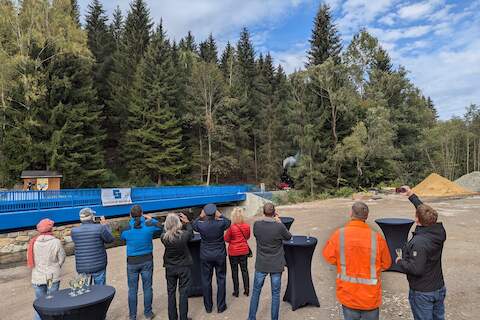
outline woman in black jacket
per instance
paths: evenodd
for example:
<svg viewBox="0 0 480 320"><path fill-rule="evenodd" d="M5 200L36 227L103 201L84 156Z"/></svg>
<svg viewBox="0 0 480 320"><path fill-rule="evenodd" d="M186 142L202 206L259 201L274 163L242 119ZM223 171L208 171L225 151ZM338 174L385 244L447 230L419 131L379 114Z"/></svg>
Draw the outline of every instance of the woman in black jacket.
<svg viewBox="0 0 480 320"><path fill-rule="evenodd" d="M167 216L164 226L166 232L161 236L161 240L165 247L164 259L164 266L166 269L166 274L168 297L168 312L169 320L188 320L188 289L190 285L190 280L191 276L190 267L193 263L193 261L188 246L189 241L193 235L193 229L187 217L181 213L177 215L172 213ZM179 292L179 311L180 317L177 316L176 296L177 286L177 281Z"/></svg>

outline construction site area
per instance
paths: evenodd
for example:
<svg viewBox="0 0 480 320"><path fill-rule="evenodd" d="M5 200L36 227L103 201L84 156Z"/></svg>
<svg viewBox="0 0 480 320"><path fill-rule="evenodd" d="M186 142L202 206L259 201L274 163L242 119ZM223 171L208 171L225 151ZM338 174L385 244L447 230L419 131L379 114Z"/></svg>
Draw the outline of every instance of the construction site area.
<svg viewBox="0 0 480 320"><path fill-rule="evenodd" d="M477 214L480 210L480 196L475 195L475 191L465 188L468 183L463 182L461 186L437 175L431 175L414 189L419 196L438 211L440 221L444 224L447 234L443 255L443 269L447 288L446 309L446 318L454 320L476 319L478 313L476 305L480 298L480 283L477 278L480 273L480 257L477 253L480 239L480 218ZM280 215L296 218L290 230L295 235L309 235L319 240L312 261L312 277L316 292L321 305L319 308L309 306L292 311L290 304L281 301L281 319L342 319L340 305L336 302L335 291L336 269L323 261L322 252L324 244L333 231L346 223L350 219L348 214L354 199L334 199L281 206L277 208ZM5 320L16 319L30 319L33 314L32 304L34 293L30 283L30 271L25 265L0 270L0 282L4 298L0 300L1 318ZM381 308L381 320L413 319L408 301L408 283L404 274L392 272L383 272L383 304ZM107 319L125 319L128 313L125 246L108 249L107 283L115 287L117 292L109 311ZM369 225L376 230L380 230L374 219L393 217L414 219L414 208L407 198L398 194L381 192L374 197L364 200L370 208ZM246 319L250 299L242 296L238 298L232 297L232 285L229 269L227 275L227 311L221 314L205 314L202 298L190 298L189 315L194 319ZM167 294L165 277L162 262L164 247L158 239L154 243L154 296L153 311L162 319L167 318ZM270 319L270 286L267 280L261 298L257 319ZM74 256L69 256L63 268L63 280L60 288L68 287L67 281L75 275ZM286 286L287 276L285 271L282 280L282 297ZM255 258L249 260L249 270L253 274ZM479 175L475 173L463 179L469 181ZM255 253L255 239L250 239L250 245ZM140 297L139 313L143 310ZM249 219L251 224L259 216Z"/></svg>

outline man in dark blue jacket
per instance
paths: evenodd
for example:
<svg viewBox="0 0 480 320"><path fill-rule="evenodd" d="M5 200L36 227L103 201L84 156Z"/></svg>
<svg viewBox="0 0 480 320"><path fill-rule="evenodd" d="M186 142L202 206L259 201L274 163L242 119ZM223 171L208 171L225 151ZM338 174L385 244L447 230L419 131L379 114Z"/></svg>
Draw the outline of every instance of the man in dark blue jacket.
<svg viewBox="0 0 480 320"><path fill-rule="evenodd" d="M227 254L224 239L224 231L230 227L231 221L222 215L214 204L207 204L203 209L199 217L193 222L193 229L201 234L200 254L204 305L207 313L211 313L213 308L212 293L212 280L214 269L216 274L217 284L217 309L218 313L224 312L227 308L225 299L226 297L226 258Z"/></svg>
<svg viewBox="0 0 480 320"><path fill-rule="evenodd" d="M106 279L107 253L105 247L105 243L112 243L114 239L109 226L103 216L100 224L94 223L94 219L95 211L89 208L84 208L80 210L80 217L81 225L77 227L72 228L71 235L75 248L75 253L76 269L77 273L84 273L91 276L95 285L105 285Z"/></svg>
<svg viewBox="0 0 480 320"><path fill-rule="evenodd" d="M412 237L408 243L404 246L401 256L397 257L396 262L403 270L407 275L410 289L409 294L409 300L414 318L416 320L445 320L445 314L444 300L446 295L446 291L442 268L442 256L443 246L446 239L446 232L441 222L437 222L438 214L432 207L424 204L413 192L408 186L404 186L404 193L414 205L416 209L415 217L417 225Z"/></svg>

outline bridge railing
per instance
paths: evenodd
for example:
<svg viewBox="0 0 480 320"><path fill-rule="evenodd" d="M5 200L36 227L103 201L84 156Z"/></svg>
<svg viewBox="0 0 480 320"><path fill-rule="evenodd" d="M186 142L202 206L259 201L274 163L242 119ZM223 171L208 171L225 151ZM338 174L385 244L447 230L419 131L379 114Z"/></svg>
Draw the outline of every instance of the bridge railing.
<svg viewBox="0 0 480 320"><path fill-rule="evenodd" d="M0 213L5 212L37 210L55 208L74 207L102 205L101 193L101 189L64 189L62 190L36 191L0 191ZM243 185L237 186L178 186L156 187L146 187L132 188L131 198L133 202L151 201L155 200L194 197L243 193L248 191L248 186Z"/></svg>

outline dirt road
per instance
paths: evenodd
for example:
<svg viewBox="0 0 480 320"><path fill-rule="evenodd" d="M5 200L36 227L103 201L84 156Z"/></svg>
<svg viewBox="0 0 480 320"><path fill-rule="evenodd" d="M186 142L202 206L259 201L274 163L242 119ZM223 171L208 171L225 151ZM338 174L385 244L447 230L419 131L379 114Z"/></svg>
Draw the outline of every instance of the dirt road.
<svg viewBox="0 0 480 320"><path fill-rule="evenodd" d="M447 231L447 241L445 245L443 263L448 292L446 302L448 320L478 319L476 305L480 300L480 253L478 249L480 238L480 197L463 199L434 201L430 202L438 211ZM321 308L307 307L292 312L289 303L281 302L281 319L341 319L335 297L334 283L335 275L334 268L326 264L321 257L321 250L326 240L334 229L344 224L348 218L347 213L353 201L345 199L335 199L280 207L279 212L283 215L293 216L295 220L291 230L293 234L309 234L319 239L312 263L312 274L317 294L321 304ZM32 319L33 290L29 281L29 271L25 266L0 270L0 291L2 295L0 302L0 319L7 320ZM108 250L109 262L106 280L118 290L109 312L108 319L128 319L125 250L124 246ZM396 273L384 273L383 278L384 300L381 319L395 320L400 319L412 319L407 300L408 285L404 275ZM202 298L190 298L190 315L194 320L207 319L246 319L249 301L246 297L233 298L231 282L228 274L227 300L228 310L222 314L213 313L208 315L204 312ZM406 199L397 196L390 196L384 199L368 202L371 212L369 220L370 225L377 229L374 219L382 217L402 217L413 218L414 208ZM154 310L160 319L167 319L166 309L167 305L166 286L162 264L163 246L157 239L155 243ZM267 281L262 293L262 297L257 319L269 319L270 288ZM74 274L74 257L68 257L64 269L64 280L60 285L64 287ZM286 286L286 271L283 277L282 294ZM253 271L254 260L250 259L250 270ZM250 241L253 251L255 251L255 241ZM144 310L139 304L139 314Z"/></svg>

